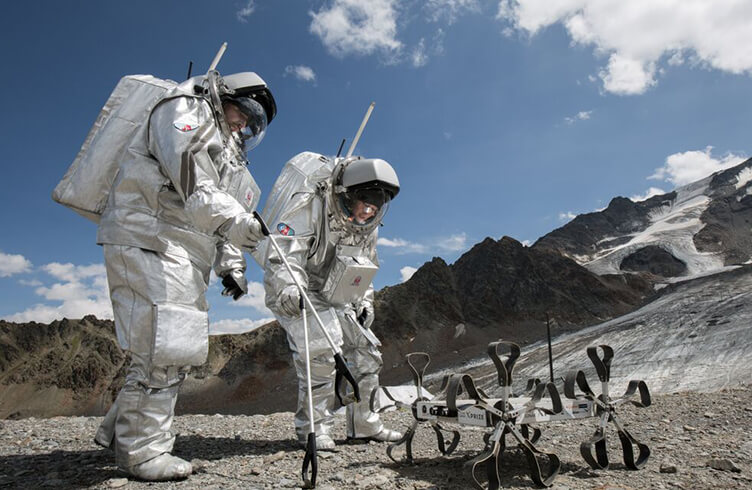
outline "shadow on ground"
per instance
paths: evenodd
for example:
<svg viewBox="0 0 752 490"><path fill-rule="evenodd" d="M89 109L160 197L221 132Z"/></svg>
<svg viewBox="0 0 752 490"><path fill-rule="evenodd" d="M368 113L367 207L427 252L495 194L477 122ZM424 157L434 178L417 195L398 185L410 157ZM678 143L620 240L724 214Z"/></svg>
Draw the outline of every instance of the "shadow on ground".
<svg viewBox="0 0 752 490"><path fill-rule="evenodd" d="M29 455L12 455L0 457L0 488L26 489L49 488L60 488L79 489L100 485L110 479L128 477L116 467L114 452L104 449L93 449L78 451L53 451L48 453ZM293 439L275 441L263 440L255 440L191 435L177 438L173 454L190 461L196 459L211 461L238 456L267 456L281 451L292 452L301 450Z"/></svg>

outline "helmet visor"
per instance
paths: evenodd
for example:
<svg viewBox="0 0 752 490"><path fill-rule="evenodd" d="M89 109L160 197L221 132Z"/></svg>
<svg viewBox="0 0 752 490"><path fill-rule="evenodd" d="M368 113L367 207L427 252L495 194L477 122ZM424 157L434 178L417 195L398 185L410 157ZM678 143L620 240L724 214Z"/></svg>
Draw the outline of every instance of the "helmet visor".
<svg viewBox="0 0 752 490"><path fill-rule="evenodd" d="M388 208L390 197L384 190L385 189L358 189L340 194L340 207L346 219L354 225L360 227L366 227L373 224L378 224L382 219Z"/></svg>
<svg viewBox="0 0 752 490"><path fill-rule="evenodd" d="M238 110L238 114L234 114L235 110L230 113L225 108L225 114L229 128L237 137L244 151L248 152L257 146L261 141L265 135L267 124L267 120L266 113L260 103L248 96L228 99L227 102L233 106Z"/></svg>

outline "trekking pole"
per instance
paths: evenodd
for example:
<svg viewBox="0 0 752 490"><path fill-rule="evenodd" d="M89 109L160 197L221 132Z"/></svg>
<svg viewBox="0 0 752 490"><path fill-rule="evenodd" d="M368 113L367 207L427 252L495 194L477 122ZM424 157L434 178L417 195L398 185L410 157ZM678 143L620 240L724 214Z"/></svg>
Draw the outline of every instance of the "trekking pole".
<svg viewBox="0 0 752 490"><path fill-rule="evenodd" d="M314 306L302 285L294 273L289 263L263 219L257 211L254 211L254 216L260 223L263 235L269 239L273 247L285 265L306 304L315 318L332 350L335 362L336 377L335 378L335 393L341 404L346 405L356 401L360 403L361 399L358 385L349 370L340 348L336 345L326 329ZM343 396L340 391L341 382L344 377L352 389L352 394Z"/></svg>
<svg viewBox="0 0 752 490"><path fill-rule="evenodd" d="M346 155L346 159L353 155L352 154L357 144L366 125L375 106L375 102L372 102L367 110L365 115L357 132L356 135L351 144Z"/></svg>
<svg viewBox="0 0 752 490"><path fill-rule="evenodd" d="M308 331L307 314L302 289L299 303L299 307L302 315L305 345L305 356L308 405L308 410L310 426L310 430L307 439L306 450L303 462L302 471L302 476L304 483L303 488L310 489L315 488L317 475L317 455L315 425L314 418L312 396L312 387L310 363L309 340ZM311 469L311 474L310 478L307 476L309 464Z"/></svg>

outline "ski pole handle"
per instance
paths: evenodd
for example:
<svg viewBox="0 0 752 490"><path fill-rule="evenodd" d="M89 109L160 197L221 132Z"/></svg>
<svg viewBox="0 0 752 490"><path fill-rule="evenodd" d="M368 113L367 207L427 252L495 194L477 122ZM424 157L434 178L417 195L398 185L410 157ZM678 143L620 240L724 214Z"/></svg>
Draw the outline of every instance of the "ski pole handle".
<svg viewBox="0 0 752 490"><path fill-rule="evenodd" d="M263 235L267 237L270 235L270 230L261 216L257 211L254 211L253 214L254 218L259 222L261 229Z"/></svg>

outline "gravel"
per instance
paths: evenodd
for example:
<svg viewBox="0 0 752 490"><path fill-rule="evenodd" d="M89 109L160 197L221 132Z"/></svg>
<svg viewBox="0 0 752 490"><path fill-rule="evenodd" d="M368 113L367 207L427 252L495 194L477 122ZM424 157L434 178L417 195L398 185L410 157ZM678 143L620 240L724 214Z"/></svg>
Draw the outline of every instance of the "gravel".
<svg viewBox="0 0 752 490"><path fill-rule="evenodd" d="M196 473L183 482L150 483L134 480L118 470L111 452L95 446L92 439L101 418L94 417L64 417L0 421L0 488L121 488L125 489L160 488L235 488L254 489L299 488L302 482L300 473L304 454L294 438L292 413L261 416L186 415L177 417L172 430L178 434L174 454L193 462ZM554 489L673 489L752 488L752 389L746 387L713 393L682 393L656 396L651 407L643 409L622 405L617 412L635 438L649 445L652 453L647 465L640 472L625 469L615 431L609 426L609 454L612 466L607 470L591 470L579 456L579 444L595 431L596 419L546 424L538 448L558 454L563 464L554 485ZM403 465L392 462L386 455L386 444L345 442L344 420L338 419L334 436L338 449L332 453L319 453L317 489L361 488L384 489L472 489L472 480L467 462L481 452L484 431L462 427L462 440L454 454L444 458L437 452L434 434L429 425L418 426L413 453L417 464ZM518 449L507 449L502 466L502 485L506 488L534 488L523 455ZM404 411L383 414L386 425L404 430L411 421L411 414Z"/></svg>

